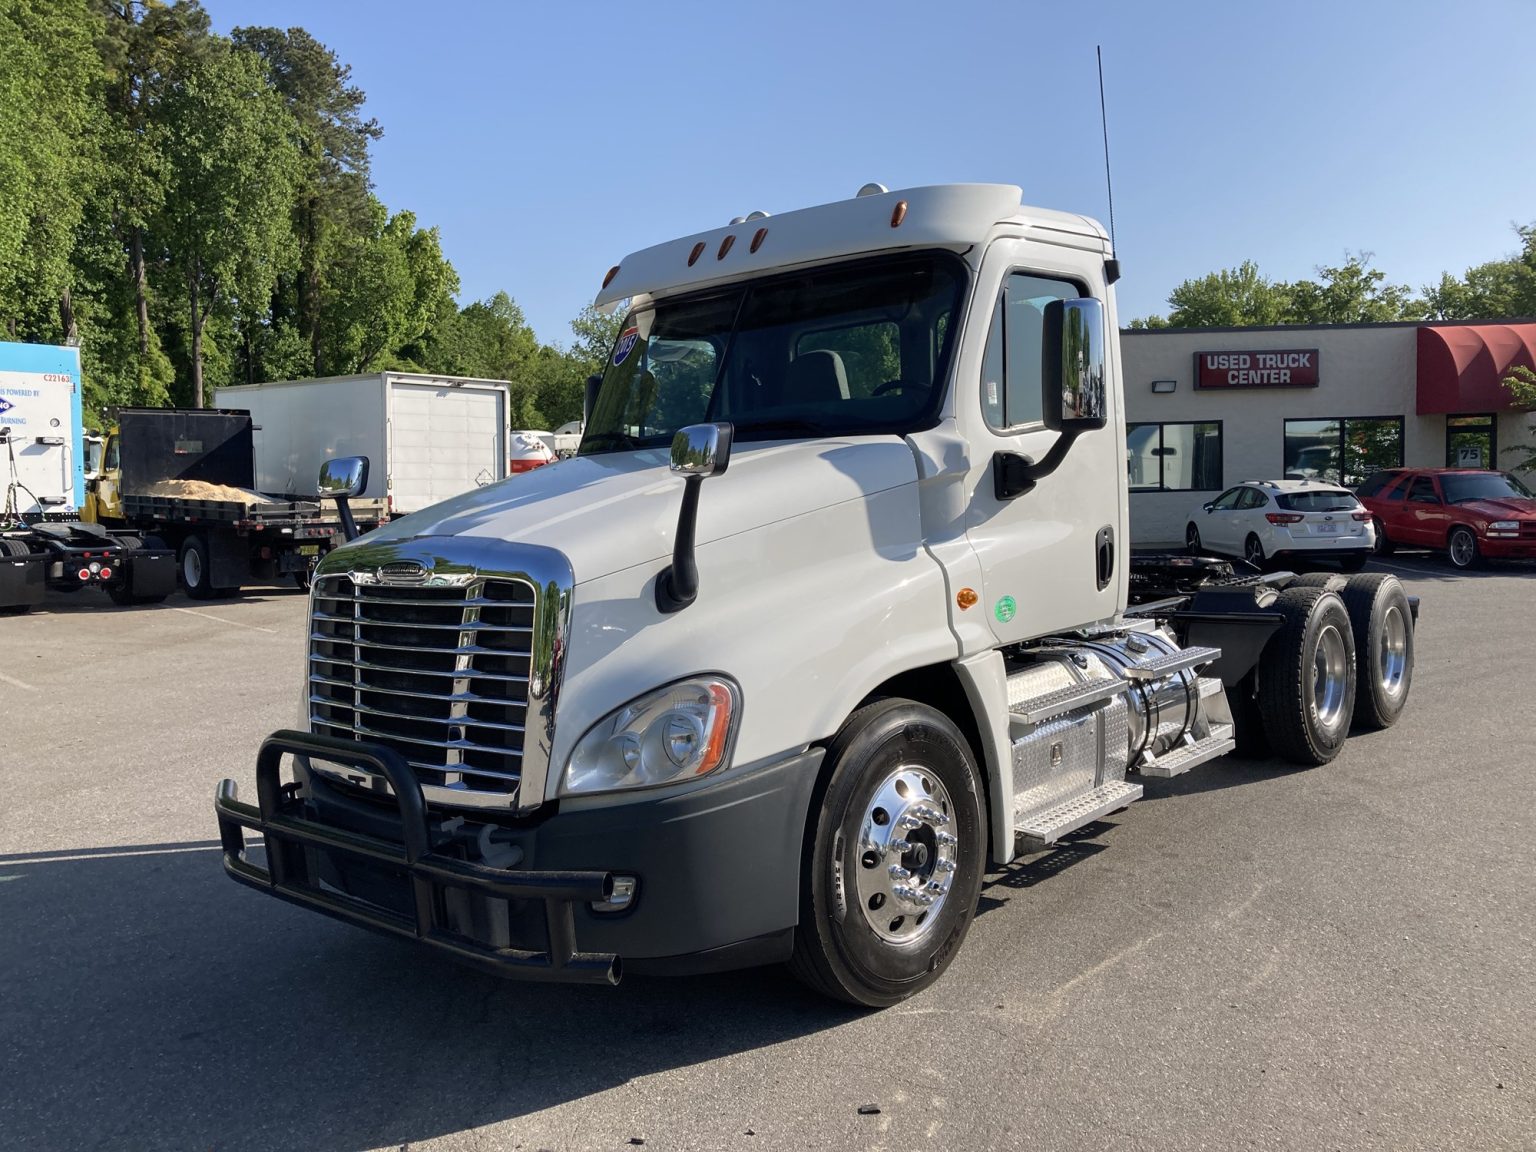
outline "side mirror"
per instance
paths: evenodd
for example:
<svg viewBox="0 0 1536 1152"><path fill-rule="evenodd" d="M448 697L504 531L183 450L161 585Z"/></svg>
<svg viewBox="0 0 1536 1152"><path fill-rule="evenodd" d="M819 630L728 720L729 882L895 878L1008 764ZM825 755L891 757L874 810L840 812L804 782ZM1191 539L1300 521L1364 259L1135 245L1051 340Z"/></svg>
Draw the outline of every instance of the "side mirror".
<svg viewBox="0 0 1536 1152"><path fill-rule="evenodd" d="M360 456L331 459L322 464L318 479L318 492L323 497L356 497L367 487L369 458Z"/></svg>
<svg viewBox="0 0 1536 1152"><path fill-rule="evenodd" d="M318 479L318 491L321 496L335 499L342 523L344 538L349 541L356 539L359 534L349 504L350 499L359 495L367 486L369 463L368 457L340 457L326 461L321 467Z"/></svg>
<svg viewBox="0 0 1536 1152"><path fill-rule="evenodd" d="M1042 391L1042 419L1046 428L1060 433L1055 442L1039 462L1014 453L998 452L993 457L994 488L997 499L1008 500L1028 492L1042 479L1058 469L1077 436L1107 427L1107 387L1105 317L1102 302L1092 298L1050 301L1043 309Z"/></svg>
<svg viewBox="0 0 1536 1152"><path fill-rule="evenodd" d="M726 423L709 423L686 426L674 435L670 453L670 467L673 472L692 477L700 477L716 475L724 472L728 466L733 440L733 425Z"/></svg>
<svg viewBox="0 0 1536 1152"><path fill-rule="evenodd" d="M1214 502L1207 502L1203 504L1203 510L1208 513L1212 512L1214 509Z"/></svg>
<svg viewBox="0 0 1536 1152"><path fill-rule="evenodd" d="M699 490L705 477L722 474L728 466L733 442L734 428L732 424L723 422L685 426L674 435L670 456L670 469L686 479L675 538L672 564L657 575L655 594L658 611L672 613L687 607L698 597L699 581L694 552Z"/></svg>
<svg viewBox="0 0 1536 1152"><path fill-rule="evenodd" d="M583 430L591 419L601 387L603 377L601 373L591 375L586 379L584 394L583 419Z"/></svg>
<svg viewBox="0 0 1536 1152"><path fill-rule="evenodd" d="M1043 310L1044 332L1042 364L1043 422L1048 429L1064 432L1102 429L1107 425L1105 338L1105 320L1102 302L1092 298L1050 301Z"/></svg>

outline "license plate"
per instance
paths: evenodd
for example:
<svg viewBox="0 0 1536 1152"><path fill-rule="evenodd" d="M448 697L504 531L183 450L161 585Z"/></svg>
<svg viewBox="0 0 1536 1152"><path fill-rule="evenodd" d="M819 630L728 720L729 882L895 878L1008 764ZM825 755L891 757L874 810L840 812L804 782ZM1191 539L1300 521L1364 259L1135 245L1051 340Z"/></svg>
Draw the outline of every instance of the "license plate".
<svg viewBox="0 0 1536 1152"><path fill-rule="evenodd" d="M303 545L299 547L298 551L300 555L309 556L319 556L320 546L317 544L311 544L309 545Z"/></svg>
<svg viewBox="0 0 1536 1152"><path fill-rule="evenodd" d="M1322 523L1315 526L1315 530L1321 534L1333 534L1337 532L1337 525L1330 523Z"/></svg>

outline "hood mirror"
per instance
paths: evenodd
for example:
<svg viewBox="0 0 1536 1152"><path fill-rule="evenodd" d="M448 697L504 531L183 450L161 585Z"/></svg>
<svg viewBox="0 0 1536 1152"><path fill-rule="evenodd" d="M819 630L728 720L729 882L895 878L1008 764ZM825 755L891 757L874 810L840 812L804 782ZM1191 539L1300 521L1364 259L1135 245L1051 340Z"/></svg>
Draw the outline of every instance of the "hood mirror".
<svg viewBox="0 0 1536 1152"><path fill-rule="evenodd" d="M705 477L719 475L727 469L733 444L734 426L727 422L687 425L674 435L670 456L670 470L686 478L675 540L672 564L658 575L655 588L656 607L664 613L676 612L688 606L697 598L699 582L694 549L699 489Z"/></svg>
<svg viewBox="0 0 1536 1152"><path fill-rule="evenodd" d="M322 463L317 482L319 495L323 498L331 498L335 500L346 540L351 541L359 535L350 507L350 499L358 496L366 489L369 470L369 459L363 456L333 458Z"/></svg>

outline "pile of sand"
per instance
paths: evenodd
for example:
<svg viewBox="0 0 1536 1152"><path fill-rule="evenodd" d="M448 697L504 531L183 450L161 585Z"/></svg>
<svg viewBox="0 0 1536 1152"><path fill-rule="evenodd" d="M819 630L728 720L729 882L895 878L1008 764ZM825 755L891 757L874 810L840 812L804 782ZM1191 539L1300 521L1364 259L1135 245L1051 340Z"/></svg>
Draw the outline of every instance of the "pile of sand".
<svg viewBox="0 0 1536 1152"><path fill-rule="evenodd" d="M229 486L193 480L166 480L154 484L144 491L143 495L199 500L236 502L249 505L269 502L267 498L253 492Z"/></svg>

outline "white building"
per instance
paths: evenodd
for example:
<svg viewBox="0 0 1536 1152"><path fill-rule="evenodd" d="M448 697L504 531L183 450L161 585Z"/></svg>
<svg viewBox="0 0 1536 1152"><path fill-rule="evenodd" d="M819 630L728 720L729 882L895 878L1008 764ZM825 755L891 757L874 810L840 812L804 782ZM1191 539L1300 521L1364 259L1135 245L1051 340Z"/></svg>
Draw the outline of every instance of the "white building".
<svg viewBox="0 0 1536 1152"><path fill-rule="evenodd" d="M1354 485L1379 466L1508 467L1503 449L1536 439L1528 430L1533 414L1514 410L1502 380L1513 365L1536 367L1536 322L1490 323L1459 322L1135 330L1121 332L1127 419L1131 533L1134 546L1182 544L1189 510L1234 484L1247 480L1315 476Z"/></svg>

